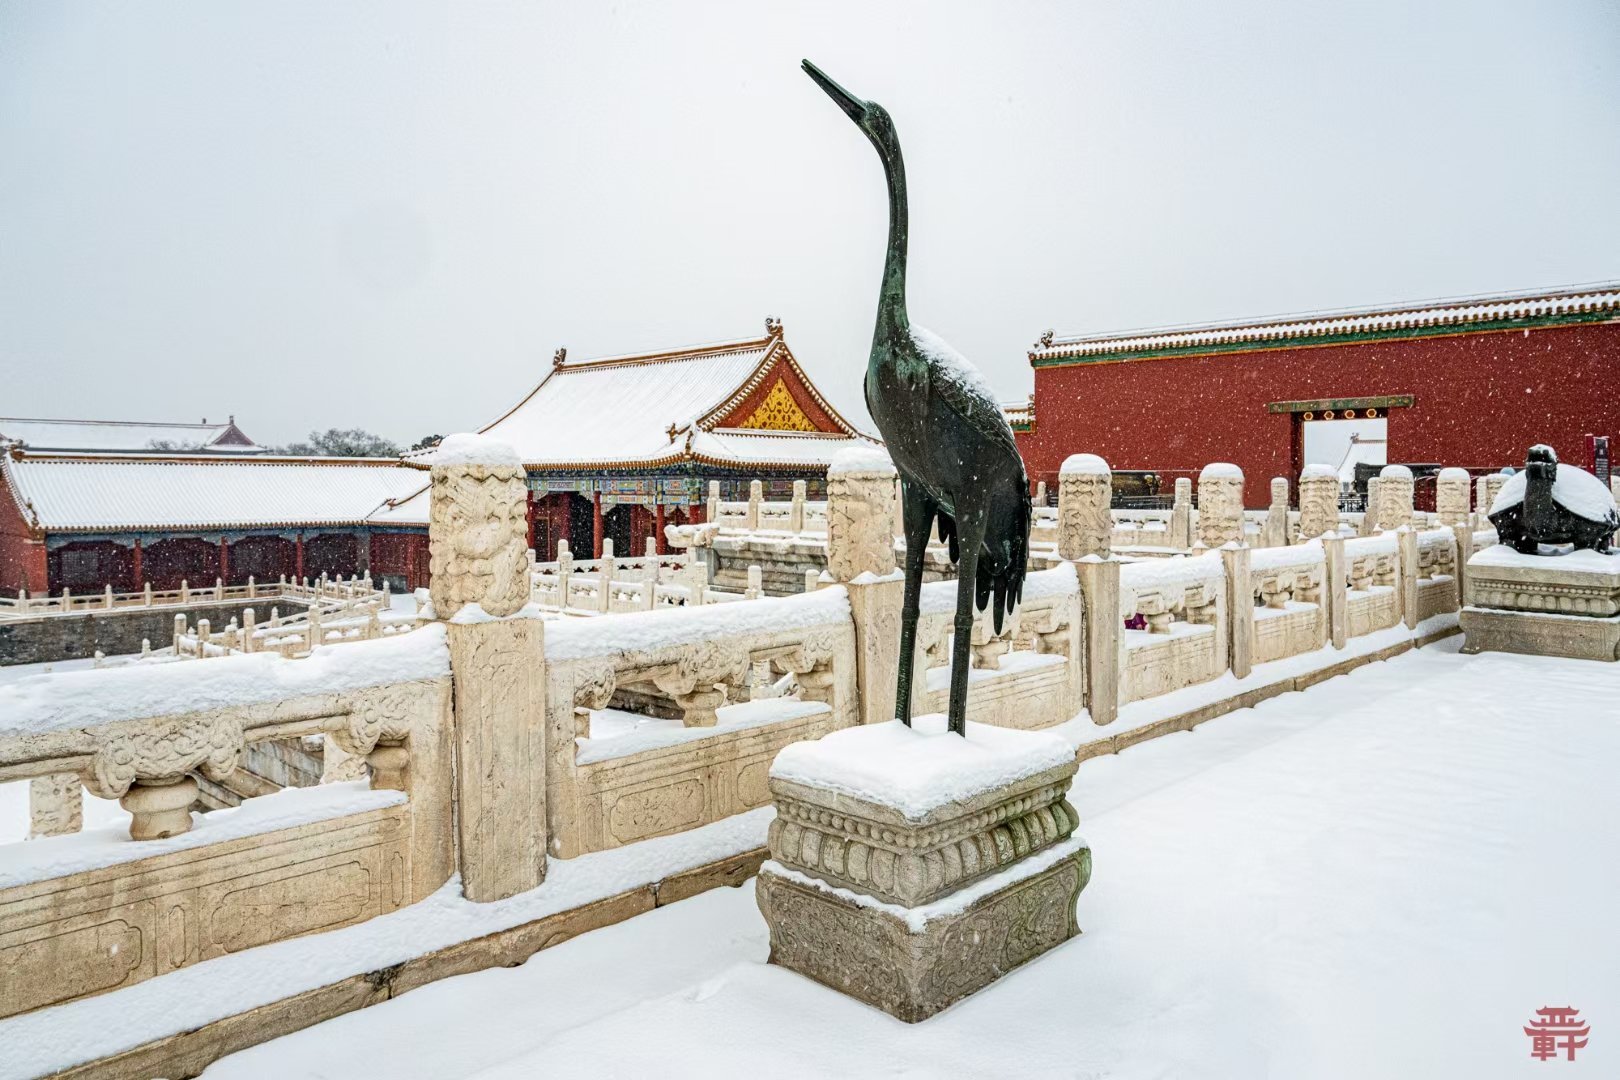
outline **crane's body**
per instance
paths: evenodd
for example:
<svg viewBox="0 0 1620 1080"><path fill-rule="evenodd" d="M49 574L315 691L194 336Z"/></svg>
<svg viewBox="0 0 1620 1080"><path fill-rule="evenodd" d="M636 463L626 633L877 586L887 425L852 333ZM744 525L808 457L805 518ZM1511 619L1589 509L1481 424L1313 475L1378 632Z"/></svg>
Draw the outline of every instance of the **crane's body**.
<svg viewBox="0 0 1620 1080"><path fill-rule="evenodd" d="M865 401L901 477L906 553L896 717L909 725L915 640L924 554L936 519L958 566L958 599L954 626L948 719L950 730L964 735L969 650L974 609L989 606L996 631L1020 598L1026 569L1031 506L1026 474L1004 414L975 369L940 338L910 323L905 297L908 226L905 171L893 123L882 106L855 98L805 60L804 69L872 141L884 166L890 200L889 240L865 385Z"/></svg>

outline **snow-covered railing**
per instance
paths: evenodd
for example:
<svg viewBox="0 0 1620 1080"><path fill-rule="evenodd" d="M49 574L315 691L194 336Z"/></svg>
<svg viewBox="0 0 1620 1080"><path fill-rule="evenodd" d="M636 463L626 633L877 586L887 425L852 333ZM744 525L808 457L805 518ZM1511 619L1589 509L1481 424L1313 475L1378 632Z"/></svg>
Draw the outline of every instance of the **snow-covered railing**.
<svg viewBox="0 0 1620 1080"><path fill-rule="evenodd" d="M707 582L706 566L691 553L657 555L655 538L648 538L644 556L615 556L611 539L603 539L604 553L600 559L575 560L566 541L559 541L557 560L536 563L530 550L531 599L544 610L573 615L595 615L722 602L742 597L715 588Z"/></svg>
<svg viewBox="0 0 1620 1080"><path fill-rule="evenodd" d="M444 628L321 653L296 663L273 655L237 655L204 664L143 665L35 676L0 686L0 782L28 782L32 841L0 845L0 942L26 937L29 945L7 960L7 993L0 996L0 1017L132 984L164 972L253 946L365 920L422 899L442 885L454 869L450 782L451 680ZM251 743L321 735L335 759L355 755L369 765L369 782L335 784L249 799L240 808L194 815L202 784L232 786ZM128 822L82 833L84 788L101 800L119 799Z"/></svg>
<svg viewBox="0 0 1620 1080"><path fill-rule="evenodd" d="M226 585L217 577L212 585L194 587L184 579L176 589L155 589L148 583L136 592L114 592L110 585L97 593L77 594L66 588L57 596L29 596L25 589L15 598L0 596L0 619L79 614L101 611L126 611L250 600L278 600L311 602L374 593L369 577L330 581L323 574L320 578L289 582L284 576L276 582L259 583L252 575L244 585Z"/></svg>
<svg viewBox="0 0 1620 1080"><path fill-rule="evenodd" d="M1119 572L1119 611L1126 628L1121 636L1119 690L1121 703L1162 694L1217 677L1227 664L1225 572L1219 551L1206 554L1126 563Z"/></svg>
<svg viewBox="0 0 1620 1080"><path fill-rule="evenodd" d="M1440 613L1458 610L1460 602L1460 577L1457 564L1458 535L1451 526L1419 530L1416 540L1418 560L1416 588L1417 620L1422 621Z"/></svg>
<svg viewBox="0 0 1620 1080"><path fill-rule="evenodd" d="M1326 565L1325 551L1320 539L1295 546L1255 549L1250 556L1250 578L1253 603L1253 663L1265 663L1321 648L1327 640L1328 620L1325 595Z"/></svg>
<svg viewBox="0 0 1620 1080"><path fill-rule="evenodd" d="M720 499L720 481L710 481L706 511L707 523L716 526L751 531L770 531L824 535L827 531L827 502L807 499L807 481L794 481L791 498L787 500L766 500L763 496L763 481L754 480L749 483L749 498L745 501L728 501Z"/></svg>
<svg viewBox="0 0 1620 1080"><path fill-rule="evenodd" d="M286 595L309 606L286 617L273 605L266 621L259 621L259 608L249 606L220 629L213 628L209 619L199 619L189 626L185 614L175 615L171 654L176 657L206 658L239 653L274 651L287 658L308 656L318 647L385 637L414 629L424 618L411 612L392 610L388 585L376 590L354 578L347 582L318 582L312 586L295 586ZM142 656L151 652L143 641Z"/></svg>
<svg viewBox="0 0 1620 1080"><path fill-rule="evenodd" d="M687 829L766 804L765 778L772 756L785 744L858 722L853 624L846 590L836 586L801 596L744 600L723 608L697 607L625 615L613 620L562 620L546 624L547 800L552 808L552 849L564 858Z"/></svg>
<svg viewBox="0 0 1620 1080"><path fill-rule="evenodd" d="M1347 583L1347 634L1356 637L1396 625L1402 618L1400 599L1396 591L1399 564L1397 533L1386 532L1371 536L1350 538L1344 541Z"/></svg>
<svg viewBox="0 0 1620 1080"><path fill-rule="evenodd" d="M1064 721L1083 707L1083 628L1078 584L1072 564L1062 563L1053 569L1034 572L1026 577L1022 602L997 633L986 612L975 612L971 637L968 707L974 721L1018 728L1039 728ZM955 580L926 583L922 588L912 699L914 713L944 712L948 703L957 588Z"/></svg>

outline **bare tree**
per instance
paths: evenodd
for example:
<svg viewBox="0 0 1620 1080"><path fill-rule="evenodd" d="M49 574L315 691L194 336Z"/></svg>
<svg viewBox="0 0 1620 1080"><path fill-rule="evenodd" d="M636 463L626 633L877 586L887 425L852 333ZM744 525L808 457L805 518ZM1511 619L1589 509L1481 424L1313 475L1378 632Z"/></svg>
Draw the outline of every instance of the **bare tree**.
<svg viewBox="0 0 1620 1080"><path fill-rule="evenodd" d="M297 456L355 457L396 457L401 451L395 443L362 429L341 429L333 428L322 432L310 432L307 441L292 443L277 448L278 453Z"/></svg>

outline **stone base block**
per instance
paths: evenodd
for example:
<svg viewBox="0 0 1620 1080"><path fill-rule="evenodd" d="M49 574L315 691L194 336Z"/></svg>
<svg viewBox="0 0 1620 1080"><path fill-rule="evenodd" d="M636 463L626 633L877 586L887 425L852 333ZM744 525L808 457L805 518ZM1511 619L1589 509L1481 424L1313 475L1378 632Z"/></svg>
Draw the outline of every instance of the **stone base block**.
<svg viewBox="0 0 1620 1080"><path fill-rule="evenodd" d="M1611 661L1620 660L1620 615L1605 618L1469 606L1463 609L1458 619L1465 638L1461 652L1472 654L1487 651Z"/></svg>
<svg viewBox="0 0 1620 1080"><path fill-rule="evenodd" d="M1044 868L976 898L950 913L950 897L924 909L903 909L827 888L790 870L780 875L768 863L757 878L757 899L771 932L770 960L911 1023L924 1020L1079 933L1075 917L1076 901L1091 876L1090 851L1082 845Z"/></svg>

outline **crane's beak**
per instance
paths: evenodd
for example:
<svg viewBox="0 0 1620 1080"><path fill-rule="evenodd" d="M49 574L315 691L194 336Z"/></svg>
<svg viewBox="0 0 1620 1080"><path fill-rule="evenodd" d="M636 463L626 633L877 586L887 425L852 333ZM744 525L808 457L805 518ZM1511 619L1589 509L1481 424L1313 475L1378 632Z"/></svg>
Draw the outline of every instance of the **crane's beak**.
<svg viewBox="0 0 1620 1080"><path fill-rule="evenodd" d="M866 103L852 95L827 76L806 58L801 64L804 70L839 106L852 120L860 125L867 113Z"/></svg>

